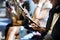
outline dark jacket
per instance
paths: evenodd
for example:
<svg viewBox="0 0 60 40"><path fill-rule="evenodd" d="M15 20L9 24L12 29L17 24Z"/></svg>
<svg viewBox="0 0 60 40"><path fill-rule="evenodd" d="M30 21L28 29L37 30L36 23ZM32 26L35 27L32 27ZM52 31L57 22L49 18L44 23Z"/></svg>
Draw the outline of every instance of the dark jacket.
<svg viewBox="0 0 60 40"><path fill-rule="evenodd" d="M60 6L58 5L54 7L50 10L49 15L49 16L46 27L46 33L47 33L51 26L52 20L55 13L60 13ZM54 40L60 39L60 15L57 21L54 26L53 31L52 29L52 34L51 35Z"/></svg>

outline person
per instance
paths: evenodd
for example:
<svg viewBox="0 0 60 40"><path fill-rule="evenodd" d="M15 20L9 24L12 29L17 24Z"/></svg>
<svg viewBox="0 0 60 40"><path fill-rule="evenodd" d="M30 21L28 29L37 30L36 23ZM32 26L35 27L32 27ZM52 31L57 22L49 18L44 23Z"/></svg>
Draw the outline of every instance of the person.
<svg viewBox="0 0 60 40"><path fill-rule="evenodd" d="M50 34L50 38L51 40L58 40L59 39L60 40L60 31L59 31L60 30L60 0L50 0L51 3L52 3L53 6L52 9L50 10L50 12L49 12L49 17L47 22L47 25L46 25L46 33L49 32L50 29L51 29L51 32L50 33L52 33ZM56 20L56 22L55 23L53 23L53 19L55 21ZM57 17L56 17L56 12L58 14ZM56 17L56 19L53 18ZM53 24L54 24L54 25ZM53 26L52 25L53 25Z"/></svg>
<svg viewBox="0 0 60 40"><path fill-rule="evenodd" d="M18 14L16 13L16 11L15 11L15 7L14 7L15 5L14 5L14 2L12 3L12 1L11 2L12 4L10 4L10 1L6 1L6 9L8 10L6 12L9 13L10 15L7 16L12 19L12 23L7 25L5 32L6 33L6 40L14 40L15 39L14 36L16 36L15 34L16 34L16 31L19 30L20 23L22 23L22 21L21 20L18 20L19 18L18 18ZM10 36L10 35L13 35L13 36ZM10 39L10 37L12 38ZM13 34L10 33L13 33ZM16 28L16 30L15 29ZM10 4L10 5L9 4ZM12 31L11 31L12 30ZM15 31L14 30L15 30ZM17 33L18 34L18 33Z"/></svg>
<svg viewBox="0 0 60 40"><path fill-rule="evenodd" d="M7 11L6 12L7 16L5 17L9 17L7 18L11 19L11 23L6 26L11 26L12 24L11 13L12 10L8 3L8 0L6 3L6 9ZM5 34L5 38L7 36L7 32L9 31L6 31L10 28L6 27Z"/></svg>
<svg viewBox="0 0 60 40"><path fill-rule="evenodd" d="M32 30L30 29L31 32L23 38L27 37L29 38L28 35L30 35L30 38L32 37L32 39L30 39L30 40L34 39L35 36L33 36L35 34L35 32L33 32L35 30L34 27L32 27L33 29ZM46 7L46 4L48 4L49 6L47 8L45 7L46 10L43 11L42 9L42 11L41 14L44 14L42 12L47 12L47 14L48 14L47 10L49 10L51 7L50 7L51 5L49 5L50 4L49 1L45 4ZM38 40L40 38L42 40L40 36L36 37L37 38L36 40ZM40 9L41 9L40 6L37 7L39 9L39 12L38 13L40 13ZM33 0L36 3L36 2L40 2L38 0L35 0L35 1ZM37 12L38 10L36 9L37 11L34 12L36 13L37 16ZM44 16L44 18L42 20L44 20L46 16ZM38 35L41 35L37 32ZM46 25L44 26L45 27ZM42 3L43 4L43 3ZM49 3L49 4L48 3ZM40 5L40 4L39 5ZM39 16L39 15L38 15ZM38 18L39 19L39 18ZM40 20L39 20L40 21ZM35 21L36 22L36 21ZM38 28L39 29L39 28ZM33 36L33 37L32 36ZM38 38L39 37L39 38Z"/></svg>
<svg viewBox="0 0 60 40"><path fill-rule="evenodd" d="M12 26L9 27L9 25L7 25L7 28L6 28L7 30L6 31L7 31L7 34L6 35L7 35L6 40L10 40L10 37L11 37L11 40L16 39L14 37L15 36L17 30L19 30L19 28L17 26L21 27L19 23L21 23L22 24L22 22L20 20L23 20L24 18L23 18L19 20L19 17L18 18L16 16L19 16L18 14L19 12L18 11L21 11L18 9L19 7L18 6L23 6L24 7L24 6L26 7L26 4L28 6L27 2L26 1L24 3L22 2L22 3L20 3L21 5L15 5L15 3L14 0L11 1L11 4L9 5L11 7L12 10L11 11L9 11L11 14L14 14L10 16L12 17L12 21L13 21L13 23ZM29 9L28 8L26 8L29 11ZM15 7L16 7L16 10L15 10ZM10 35L13 35L13 36L10 36ZM20 16L21 18L22 16ZM17 29L15 30L15 28ZM22 0L19 0L22 1ZM13 33L13 34L10 34ZM8 10L7 11L8 12ZM17 12L16 11L17 10ZM16 20L16 19L18 19ZM11 30L13 30L11 31ZM10 1L9 1L10 2ZM22 3L23 3L23 4ZM12 16L13 16L13 17ZM20 21L20 22L19 21ZM7 30L8 30L8 31ZM15 30L15 31L14 31ZM19 33L18 33L19 34ZM19 36L19 35L18 36Z"/></svg>
<svg viewBox="0 0 60 40"><path fill-rule="evenodd" d="M32 36L33 29L30 27L29 27L28 23L27 26L25 22L24 28L23 27L20 27L20 29L22 29L26 30L24 29L25 27L27 30L27 35L23 36L20 40L26 39L26 40L28 39L29 40ZM37 0L30 0L33 1L33 6L34 4L35 3L37 4L37 1L36 3ZM22 34L24 35L24 30ZM32 5L29 6L32 7ZM35 9L34 7L33 10ZM29 10L30 11L33 9ZM21 37L21 32L20 35ZM30 4L30 1L29 2ZM31 15L30 14L30 16L31 16ZM22 30L20 30L20 31L21 31ZM29 37L28 38L28 36L29 36ZM26 38L27 36L27 39ZM35 2L34 2L34 1L35 1Z"/></svg>
<svg viewBox="0 0 60 40"><path fill-rule="evenodd" d="M38 40L38 39L43 40L44 37L43 37L44 36L44 33L43 33L45 31L45 28L46 28L46 23L47 23L47 20L49 15L49 11L52 8L52 5L49 0L45 0L43 1L43 0L40 0L35 11L35 18L34 19L37 24L38 25L40 26L40 28L36 26L34 26L35 25L33 22L32 27L34 30L39 30L40 31L34 32L36 33L39 32L38 37L35 37L37 35L33 36L33 38L32 39L38 38L36 40ZM40 36L39 34L41 34ZM44 15L44 16L43 16ZM43 30L44 30L44 31ZM35 37L35 38L34 37Z"/></svg>

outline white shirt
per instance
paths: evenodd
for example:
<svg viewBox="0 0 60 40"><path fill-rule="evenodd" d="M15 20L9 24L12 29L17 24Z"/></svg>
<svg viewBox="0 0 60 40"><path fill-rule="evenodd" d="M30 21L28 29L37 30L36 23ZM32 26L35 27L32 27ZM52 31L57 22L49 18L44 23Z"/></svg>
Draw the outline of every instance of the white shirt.
<svg viewBox="0 0 60 40"><path fill-rule="evenodd" d="M38 6L40 9L38 11L36 15L36 18L40 18L41 16L43 16L43 19L42 20L40 20L40 25L41 27L46 27L46 24L49 16L49 11L47 11L47 13L45 13L46 11L43 11L44 9L51 9L52 8L52 4L50 3L50 1L47 2L44 4L44 6L43 6L43 3L39 3ZM42 6L44 7L44 9L42 9ZM39 15L40 17L38 17ZM41 9L42 9L42 10Z"/></svg>

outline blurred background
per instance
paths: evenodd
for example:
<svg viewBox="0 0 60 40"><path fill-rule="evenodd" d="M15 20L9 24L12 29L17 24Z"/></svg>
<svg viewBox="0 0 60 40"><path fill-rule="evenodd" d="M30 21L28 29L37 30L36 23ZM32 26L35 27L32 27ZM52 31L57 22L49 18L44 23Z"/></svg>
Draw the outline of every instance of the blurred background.
<svg viewBox="0 0 60 40"><path fill-rule="evenodd" d="M10 19L7 17L5 16L7 16L6 13L6 7L5 2L6 4L5 0L0 0L0 40L5 40L5 32L6 26L10 23Z"/></svg>

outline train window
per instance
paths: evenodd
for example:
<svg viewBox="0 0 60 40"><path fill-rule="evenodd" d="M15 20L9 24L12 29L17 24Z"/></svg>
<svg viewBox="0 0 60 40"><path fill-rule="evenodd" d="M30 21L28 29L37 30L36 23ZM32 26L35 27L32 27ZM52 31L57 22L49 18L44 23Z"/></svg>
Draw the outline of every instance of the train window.
<svg viewBox="0 0 60 40"><path fill-rule="evenodd" d="M6 11L5 4L5 0L0 0L0 17L5 17L6 15Z"/></svg>
<svg viewBox="0 0 60 40"><path fill-rule="evenodd" d="M0 17L5 17L6 15L6 9L4 8L0 8Z"/></svg>

